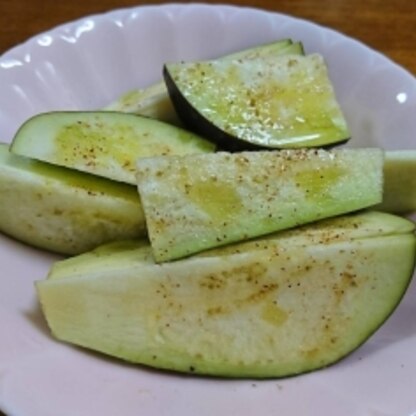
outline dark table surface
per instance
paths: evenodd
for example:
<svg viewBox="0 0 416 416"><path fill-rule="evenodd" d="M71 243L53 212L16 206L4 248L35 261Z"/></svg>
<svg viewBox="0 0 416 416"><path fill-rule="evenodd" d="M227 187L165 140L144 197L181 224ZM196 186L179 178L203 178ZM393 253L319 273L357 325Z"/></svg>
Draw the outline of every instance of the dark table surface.
<svg viewBox="0 0 416 416"><path fill-rule="evenodd" d="M416 75L416 54L413 49L416 42L416 1L412 0L274 0L247 1L228 1L232 4L262 8L305 18L338 30L361 41L385 54L397 63L403 66L411 72ZM52 0L0 0L0 54L10 48L24 41L29 37L62 23L79 18L86 15L104 12L112 9L139 5L146 3L135 0L90 0L63 2ZM155 3L161 3L156 1L150 1L145 4ZM208 2L212 3L225 3L223 2Z"/></svg>

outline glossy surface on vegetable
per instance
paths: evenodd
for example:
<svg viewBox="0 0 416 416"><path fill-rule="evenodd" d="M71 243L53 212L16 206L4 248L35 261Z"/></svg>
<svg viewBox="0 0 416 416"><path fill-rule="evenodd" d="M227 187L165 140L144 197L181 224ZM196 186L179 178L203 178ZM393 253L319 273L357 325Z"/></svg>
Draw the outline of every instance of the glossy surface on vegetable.
<svg viewBox="0 0 416 416"><path fill-rule="evenodd" d="M129 91L107 106L104 110L113 111L117 111L133 113L167 122L176 125L181 125L175 110L169 97L165 83L162 81L143 89ZM240 51L225 56L219 59L226 60L231 60L235 59L246 60L250 60L281 55L292 54L304 54L303 45L299 42L293 43L289 38Z"/></svg>
<svg viewBox="0 0 416 416"><path fill-rule="evenodd" d="M178 114L185 126L203 136L215 141L223 148L230 150L243 150L257 147L274 148L293 148L326 146L346 141L349 137L348 127L337 101L323 58L317 54L304 56L296 55L287 55L263 58L244 61L239 60L184 63L170 63L164 66L164 77L172 101Z"/></svg>

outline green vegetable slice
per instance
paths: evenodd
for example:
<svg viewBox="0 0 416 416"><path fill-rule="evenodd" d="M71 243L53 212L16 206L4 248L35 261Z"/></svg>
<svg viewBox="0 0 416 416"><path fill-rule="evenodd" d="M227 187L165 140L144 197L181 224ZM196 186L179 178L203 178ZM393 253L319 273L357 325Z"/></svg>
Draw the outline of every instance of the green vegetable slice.
<svg viewBox="0 0 416 416"><path fill-rule="evenodd" d="M237 60L219 60L207 62L177 63L170 63L164 66L164 76L169 93L178 115L185 126L203 136L215 141L223 148L230 150L241 150L253 148L292 148L325 146L345 142L349 137L348 127L339 105L323 59L319 54L306 55L285 55L245 61Z"/></svg>
<svg viewBox="0 0 416 416"><path fill-rule="evenodd" d="M128 112L146 116L177 125L181 125L170 99L168 93L165 83L162 81L141 90L131 90L124 94L105 108L104 110ZM303 45L299 42L294 43L289 39L284 39L278 41L258 46L233 53L225 56L219 59L228 60L236 59L247 60L256 59L267 56L271 57L286 54L304 54Z"/></svg>
<svg viewBox="0 0 416 416"><path fill-rule="evenodd" d="M416 211L416 150L398 150L394 151L385 151L384 176L384 187L383 202L376 208L378 209L394 213L405 214L411 213Z"/></svg>
<svg viewBox="0 0 416 416"><path fill-rule="evenodd" d="M367 207L380 202L382 198L382 184L383 152L379 149L341 149L329 151L309 149L232 153L220 152L212 154L172 157L145 158L138 161L137 181L149 235L156 261L160 262L180 258L202 250L265 234Z"/></svg>
<svg viewBox="0 0 416 416"><path fill-rule="evenodd" d="M214 151L215 147L212 143L180 128L155 120L131 114L112 112L81 112L73 111L44 113L33 117L24 123L15 135L11 148L14 153L49 163L74 169L126 183L135 185L135 166L137 158L160 155L202 153Z"/></svg>
<svg viewBox="0 0 416 416"><path fill-rule="evenodd" d="M12 154L6 144L0 144L0 230L5 233L19 240L36 247L64 254L78 254L94 248L106 242L146 236L144 216L136 187L111 181L103 178L39 162Z"/></svg>
<svg viewBox="0 0 416 416"><path fill-rule="evenodd" d="M62 277L36 282L43 311L54 336L62 340L132 362L169 370L229 377L279 377L302 373L324 367L339 360L367 340L395 309L406 290L414 268L415 246L414 226L410 221L387 214L371 213L326 221L311 228L305 227L297 235L281 233L269 238L222 248L159 266L148 259L140 262L133 258L121 258L119 249L109 262L103 253L96 257L97 270L78 264L78 271L74 271L74 263L66 262L74 272L61 276L66 267L54 270ZM111 249L107 249L107 255L111 258ZM100 267L104 262L112 267ZM132 251L128 244L127 255Z"/></svg>

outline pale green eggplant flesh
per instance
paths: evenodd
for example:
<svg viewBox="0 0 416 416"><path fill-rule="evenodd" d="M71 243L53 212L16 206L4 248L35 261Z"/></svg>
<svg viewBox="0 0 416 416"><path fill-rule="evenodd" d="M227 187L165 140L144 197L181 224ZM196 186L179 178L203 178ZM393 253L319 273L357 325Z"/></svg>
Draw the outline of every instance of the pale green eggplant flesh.
<svg viewBox="0 0 416 416"><path fill-rule="evenodd" d="M78 254L94 248L106 242L131 238L138 238L146 235L144 216L136 187L115 182L83 173L38 162L10 153L7 144L0 144L0 230L16 239L36 247L64 254Z"/></svg>
<svg viewBox="0 0 416 416"><path fill-rule="evenodd" d="M64 265L46 280L37 282L37 289L43 311L53 334L60 340L133 362L163 369L222 377L280 377L312 371L335 363L365 342L388 317L399 303L410 281L414 267L415 247L414 225L405 219L382 213L368 213L327 221L290 233L279 233L272 237L221 248L185 259L159 265L146 258L143 262L121 258L118 269L116 259L122 252L118 246L109 268L99 266L108 261L103 253L95 258L97 272L79 262L78 272L69 262L66 275ZM128 242L127 252L131 253L132 245ZM146 246L139 246L136 250L144 250ZM111 249L107 248L107 254L111 257Z"/></svg>
<svg viewBox="0 0 416 416"><path fill-rule="evenodd" d="M245 242L241 242L202 252L194 256L205 257L215 256L218 252L222 255L235 253L243 251L251 251L262 248L264 244L269 244L268 240L283 240L286 247L293 244L298 246L300 241L307 240L309 244L347 241L353 239L376 236L411 233L414 228L413 222L385 213L370 211L364 211L359 213L348 214L319 221L315 223L297 227L289 230L273 233L267 236ZM152 250L147 239L135 239L108 243L86 253L56 262L52 265L47 278L60 278L78 275L86 275L91 272L96 273L114 268L114 270L126 269L139 265L154 264Z"/></svg>
<svg viewBox="0 0 416 416"><path fill-rule="evenodd" d="M110 111L117 111L133 113L149 117L180 126L181 123L171 102L164 81L161 81L146 88L131 90L124 94L116 100L103 109ZM238 59L243 60L256 59L267 56L275 56L285 54L304 54L303 45L299 42L293 43L289 38L243 50L220 58L226 60Z"/></svg>
<svg viewBox="0 0 416 416"><path fill-rule="evenodd" d="M160 262L180 258L210 248L296 226L328 217L358 210L382 202L382 188L383 152L379 149L334 149L330 151L307 149L292 149L279 151L265 151L234 153L219 152L212 154L177 157L163 157L142 159L138 162L137 179L139 192L145 214L148 233L156 261Z"/></svg>
<svg viewBox="0 0 416 416"><path fill-rule="evenodd" d="M139 89L131 90L124 94L105 108L106 111L113 111L131 113L155 119L172 124L172 125L181 126L181 123L171 102L164 82L162 81L143 89Z"/></svg>
<svg viewBox="0 0 416 416"><path fill-rule="evenodd" d="M54 112L39 114L26 121L18 130L11 146L11 151L17 154L53 164L93 174L113 180L135 185L135 168L137 159L152 156L174 154L178 155L211 152L215 151L215 146L210 142L187 131L160 121L132 114L102 111L96 112L73 112Z"/></svg>
<svg viewBox="0 0 416 416"><path fill-rule="evenodd" d="M205 62L191 62L169 63L164 66L164 76L168 91L177 113L185 126L198 134L216 142L221 148L233 151L257 148L290 148L331 146L347 141L350 136L347 124L340 107L323 58L318 53L305 56L297 55L285 55L245 61L235 60L229 61L220 60Z"/></svg>

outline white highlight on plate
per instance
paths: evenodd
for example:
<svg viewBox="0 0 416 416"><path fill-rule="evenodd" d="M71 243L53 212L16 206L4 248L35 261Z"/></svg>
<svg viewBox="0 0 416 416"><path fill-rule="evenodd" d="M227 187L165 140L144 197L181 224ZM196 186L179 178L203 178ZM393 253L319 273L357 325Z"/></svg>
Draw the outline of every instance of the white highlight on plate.
<svg viewBox="0 0 416 416"><path fill-rule="evenodd" d="M12 86L12 88L15 92L17 96L19 96L25 101L27 101L27 95L24 89L19 85L16 85L16 84Z"/></svg>
<svg viewBox="0 0 416 416"><path fill-rule="evenodd" d="M22 62L16 59L7 59L0 62L0 67L6 69L12 68L18 66L22 66L23 64Z"/></svg>
<svg viewBox="0 0 416 416"><path fill-rule="evenodd" d="M53 37L48 35L45 35L37 39L37 43L41 46L50 46L53 42Z"/></svg>
<svg viewBox="0 0 416 416"><path fill-rule="evenodd" d="M92 20L85 20L81 25L76 28L75 33L75 37L78 38L84 33L93 30L95 26L95 22Z"/></svg>
<svg viewBox="0 0 416 416"><path fill-rule="evenodd" d="M402 93L398 93L396 97L397 101L401 104L405 103L407 101L407 97L408 98L406 93L404 92L400 92ZM412 416L416 416L416 412L414 415L410 415Z"/></svg>
<svg viewBox="0 0 416 416"><path fill-rule="evenodd" d="M60 38L65 41L69 43L75 44L77 42L77 38L73 36L71 36L61 35Z"/></svg>
<svg viewBox="0 0 416 416"><path fill-rule="evenodd" d="M114 22L118 27L123 28L124 26L123 21L120 19L114 19Z"/></svg>

